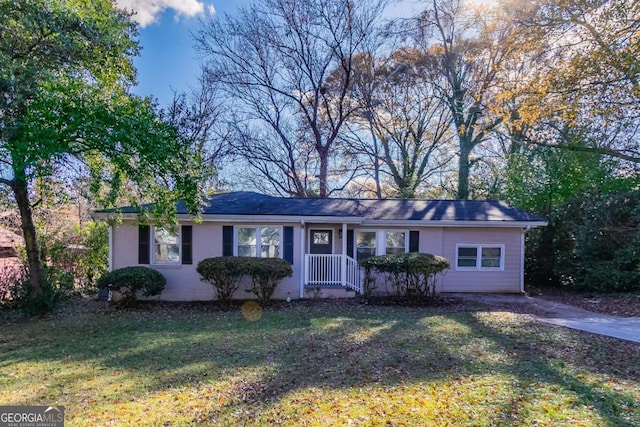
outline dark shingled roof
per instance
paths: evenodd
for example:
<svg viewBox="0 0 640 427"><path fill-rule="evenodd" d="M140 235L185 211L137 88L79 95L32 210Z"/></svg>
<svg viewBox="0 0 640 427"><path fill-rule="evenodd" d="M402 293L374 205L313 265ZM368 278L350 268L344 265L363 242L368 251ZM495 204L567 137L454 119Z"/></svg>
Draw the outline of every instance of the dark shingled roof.
<svg viewBox="0 0 640 427"><path fill-rule="evenodd" d="M505 221L544 222L541 218L510 206L500 201L453 200L386 199L347 199L289 198L275 197L252 192L232 192L213 195L203 207L203 215L259 215L315 217L319 216L332 217L350 217L368 220L449 221ZM179 202L177 208L179 214L188 214L185 203ZM119 210L124 213L137 213L133 207L126 207ZM114 212L111 210L99 212Z"/></svg>

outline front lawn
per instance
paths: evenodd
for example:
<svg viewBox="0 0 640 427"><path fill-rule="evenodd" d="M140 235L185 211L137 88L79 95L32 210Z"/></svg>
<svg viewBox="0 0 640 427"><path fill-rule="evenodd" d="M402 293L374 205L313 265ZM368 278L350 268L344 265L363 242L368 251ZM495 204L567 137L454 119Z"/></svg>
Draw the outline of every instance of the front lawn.
<svg viewBox="0 0 640 427"><path fill-rule="evenodd" d="M133 310L83 314L5 325L0 332L0 405L65 405L67 425L305 425L408 425L512 425L631 426L640 424L640 345L539 324L527 315L497 312L364 305L334 301L293 302L261 313L250 310L221 311L201 305L187 307L162 304Z"/></svg>

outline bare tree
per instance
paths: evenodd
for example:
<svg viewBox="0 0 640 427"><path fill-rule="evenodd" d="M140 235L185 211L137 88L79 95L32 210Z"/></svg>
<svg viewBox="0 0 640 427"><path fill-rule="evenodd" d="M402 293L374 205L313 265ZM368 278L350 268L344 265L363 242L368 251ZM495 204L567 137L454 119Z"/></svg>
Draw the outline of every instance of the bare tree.
<svg viewBox="0 0 640 427"><path fill-rule="evenodd" d="M218 81L226 93L229 107L233 112L235 152L244 158L257 177L269 183L273 191L286 195L328 197L332 191L345 185L343 176L338 182L330 182L331 177L338 174L330 170L332 156L344 124L356 107L348 96L354 72L353 57L375 29L386 0L353 1L347 0L314 1L310 0L260 0L256 4L241 10L235 15L222 18L211 16L204 20L196 38L198 48L205 59L204 72L209 80ZM328 79L330 72L335 78Z"/></svg>
<svg viewBox="0 0 640 427"><path fill-rule="evenodd" d="M221 93L217 82L201 78L198 86L189 93L175 93L169 106L160 112L161 117L168 123L176 128L183 144L189 145L203 163L205 176L201 177L205 181L204 188L208 191L213 191L219 188L220 184L218 180L219 172L222 163L230 153L230 130L227 124L227 111L221 98Z"/></svg>
<svg viewBox="0 0 640 427"><path fill-rule="evenodd" d="M484 141L501 121L501 116L490 114L489 102L492 96L496 93L495 84L501 77L504 63L517 48L517 43L512 42L515 27L512 21L494 13L484 13L471 7L462 0L433 0L415 21L415 26L411 31L412 38L416 45L428 53L432 61L427 77L438 85L437 92L450 111L451 123L457 135L458 147L458 183L457 198L466 199L470 196L469 181L472 168L479 159L472 154L475 147Z"/></svg>
<svg viewBox="0 0 640 427"><path fill-rule="evenodd" d="M388 57L381 60L377 66L373 60L362 61L362 78L357 78L354 92L358 94L363 108L350 120L361 127L352 131L353 146L356 152L364 153L373 160L377 197L382 198L381 175L387 175L392 187L392 196L412 198L417 196L419 187L424 186L431 175L440 171L453 157L444 149L453 136L449 126L449 110L434 91L434 82L427 78L423 69L428 62L423 51L407 48L394 50ZM369 127L370 138L362 137L367 134L363 127Z"/></svg>

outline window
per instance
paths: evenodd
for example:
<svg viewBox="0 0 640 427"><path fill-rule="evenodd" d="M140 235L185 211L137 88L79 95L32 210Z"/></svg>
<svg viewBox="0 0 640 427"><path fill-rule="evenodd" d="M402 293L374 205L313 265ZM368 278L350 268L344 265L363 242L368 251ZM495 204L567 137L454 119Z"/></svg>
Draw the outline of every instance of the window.
<svg viewBox="0 0 640 427"><path fill-rule="evenodd" d="M457 267L468 267L477 268L477 259L478 247L458 247L458 258Z"/></svg>
<svg viewBox="0 0 640 427"><path fill-rule="evenodd" d="M372 256L390 254L399 254L407 252L408 235L407 231L383 230L378 231L356 231L356 258L359 262Z"/></svg>
<svg viewBox="0 0 640 427"><path fill-rule="evenodd" d="M400 254L406 252L406 244L405 246L406 238L406 232L392 232L386 231L386 254Z"/></svg>
<svg viewBox="0 0 640 427"><path fill-rule="evenodd" d="M471 270L495 270L504 268L504 245L465 245L457 245L456 264L456 268L460 270L470 269Z"/></svg>
<svg viewBox="0 0 640 427"><path fill-rule="evenodd" d="M160 227L154 227L152 239L153 247L153 263L158 264L167 264L180 263L180 234L178 230L173 231Z"/></svg>
<svg viewBox="0 0 640 427"><path fill-rule="evenodd" d="M237 256L253 257L257 257L257 245L256 241L257 229L255 228L238 228L237 247Z"/></svg>
<svg viewBox="0 0 640 427"><path fill-rule="evenodd" d="M260 257L268 257L275 258L281 256L280 251L280 229L275 227L266 227L261 229L261 250Z"/></svg>
<svg viewBox="0 0 640 427"><path fill-rule="evenodd" d="M500 247L483 247L481 257L481 268L501 268L501 257L502 251Z"/></svg>
<svg viewBox="0 0 640 427"><path fill-rule="evenodd" d="M237 256L252 257L281 257L280 247L281 235L281 229L278 227L257 226L259 227L237 227L237 240L236 252Z"/></svg>
<svg viewBox="0 0 640 427"><path fill-rule="evenodd" d="M312 236L313 244L316 245L329 245L330 243L330 232L328 231L313 231Z"/></svg>
<svg viewBox="0 0 640 427"><path fill-rule="evenodd" d="M376 255L376 232L358 232L356 235L356 259L360 261Z"/></svg>

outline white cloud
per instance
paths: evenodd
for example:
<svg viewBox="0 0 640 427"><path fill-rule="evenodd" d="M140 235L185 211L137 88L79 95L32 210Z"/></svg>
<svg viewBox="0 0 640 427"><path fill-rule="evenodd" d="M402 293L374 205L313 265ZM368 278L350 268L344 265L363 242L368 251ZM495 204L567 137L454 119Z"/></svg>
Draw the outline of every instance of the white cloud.
<svg viewBox="0 0 640 427"><path fill-rule="evenodd" d="M191 17L205 13L205 8L208 13L216 13L212 5L205 5L202 1L194 0L116 0L117 6L123 9L136 12L133 18L141 27L145 27L155 22L163 11L167 9L173 9L176 13L176 17L182 16Z"/></svg>

